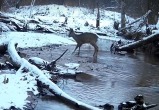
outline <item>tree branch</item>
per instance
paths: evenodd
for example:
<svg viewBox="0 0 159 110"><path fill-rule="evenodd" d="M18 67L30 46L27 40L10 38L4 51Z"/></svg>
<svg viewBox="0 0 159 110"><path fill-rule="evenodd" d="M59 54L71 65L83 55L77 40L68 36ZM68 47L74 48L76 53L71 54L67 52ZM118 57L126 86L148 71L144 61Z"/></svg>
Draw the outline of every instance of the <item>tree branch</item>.
<svg viewBox="0 0 159 110"><path fill-rule="evenodd" d="M75 99L64 92L54 83L46 77L42 71L35 66L31 64L26 60L24 58L20 58L20 57L16 51L15 46L15 44L12 40L10 43L9 41L8 48L8 52L11 57L11 58L16 65L20 67L22 65L31 72L32 72L34 77L36 77L38 81L42 82L42 84L48 87L48 90L56 96L63 100L65 100L71 104L74 105L75 108L78 108L88 110L102 110L100 109L84 103Z"/></svg>

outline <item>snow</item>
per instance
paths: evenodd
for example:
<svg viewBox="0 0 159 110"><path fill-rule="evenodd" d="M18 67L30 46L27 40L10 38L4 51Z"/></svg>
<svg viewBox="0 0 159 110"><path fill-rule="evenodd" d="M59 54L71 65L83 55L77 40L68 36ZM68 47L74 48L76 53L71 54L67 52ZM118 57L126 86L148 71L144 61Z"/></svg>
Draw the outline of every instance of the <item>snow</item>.
<svg viewBox="0 0 159 110"><path fill-rule="evenodd" d="M36 65L37 64L43 64L44 62L48 64L49 62L42 59L38 57L32 57L27 60L29 61L34 61Z"/></svg>
<svg viewBox="0 0 159 110"><path fill-rule="evenodd" d="M53 90L57 96L58 96L68 99L66 100L74 101L72 102L79 104L77 105L82 105L92 109L93 110L101 110L97 108L86 104L75 99L64 92L55 84L44 75L42 71L39 70L36 66L32 65L30 65L30 64L27 60L23 59L22 58L22 63L27 66L30 71L31 72L35 74L33 75L37 75L35 76L39 78L38 79L47 85L49 85L49 88Z"/></svg>
<svg viewBox="0 0 159 110"><path fill-rule="evenodd" d="M17 52L16 53L15 46L12 46L16 43L13 41L11 42L9 42L8 45L8 52L12 57L14 55L11 55L12 53L16 56L14 56L14 60L16 61L18 65L21 65L21 59ZM11 54L10 51L13 51ZM20 62L20 63L19 64L19 62Z"/></svg>
<svg viewBox="0 0 159 110"><path fill-rule="evenodd" d="M101 16L100 25L100 29L94 28L96 27L96 23L97 9L93 10L85 8L73 7L58 5L49 5L45 6L34 6L32 11L32 15L34 19L38 20L39 19L44 21L48 24L52 24L53 28L56 29L60 30L61 32L65 32L65 29L63 28L67 28L80 29L77 31L88 32L93 32L98 33L96 32L106 33L107 35L114 36L114 34L116 32L113 28L114 19L115 20L119 22L120 22L120 20L121 14L116 12L108 11L104 9L100 9L100 18ZM31 19L29 18L28 18L30 14L30 7L25 6L17 10L15 8L11 8L10 11L14 14L11 16L16 17L23 19ZM65 17L66 17L68 18L67 23L67 27L59 27L60 23L61 24L65 21ZM135 20L127 16L125 17L129 20L126 22L131 22ZM90 26L84 26L84 25L87 21L89 25ZM55 21L58 23L53 23ZM111 32L115 32L113 33Z"/></svg>
<svg viewBox="0 0 159 110"><path fill-rule="evenodd" d="M76 75L76 72L80 72L75 70L77 69L64 67L63 66L57 65L58 71L59 69L59 74L72 75Z"/></svg>
<svg viewBox="0 0 159 110"><path fill-rule="evenodd" d="M0 110L6 109L10 107L10 106L14 106L18 108L23 109L25 107L26 103L30 103L25 99L29 96L28 95L26 91L33 91L35 95L38 93L36 86L35 88L36 82L34 78L35 77L30 76L28 72L27 74L4 74L0 75L0 91L1 89L0 94ZM3 81L4 81L4 77L8 78L9 79L9 83L4 84ZM34 88L34 92L33 90ZM18 101L17 99L18 97ZM28 80L25 80L26 79Z"/></svg>
<svg viewBox="0 0 159 110"><path fill-rule="evenodd" d="M142 40L147 41L149 39L153 38L154 36L159 34L159 31L154 31L156 32L152 34L147 37L145 37L141 40L139 40L135 42L130 43L126 45L119 47L119 49L129 47L131 45L139 44L137 43L144 41Z"/></svg>
<svg viewBox="0 0 159 110"><path fill-rule="evenodd" d="M80 64L76 63L65 63L67 64L63 64L66 66L61 66L57 64L56 63L56 67L57 69L59 74L62 74L69 75L67 74L72 75L77 75L75 74L80 71L76 71L78 68ZM48 64L51 62L49 62L37 57L31 57L31 59L30 57L28 61L30 62L34 62L35 64L42 65L43 63L44 62ZM46 71L45 71L45 73L48 73ZM46 74L44 74L46 75L48 74Z"/></svg>
<svg viewBox="0 0 159 110"><path fill-rule="evenodd" d="M77 44L74 41L67 39L63 37L52 34L36 33L26 32L28 33L24 32L5 32L7 33L2 33L2 35L0 43L9 41L14 41L18 43L18 47L24 48L31 47L40 47L45 45L56 44L65 44L63 45L72 44Z"/></svg>
<svg viewBox="0 0 159 110"><path fill-rule="evenodd" d="M77 69L80 65L81 64L75 63L66 63L65 66L71 69Z"/></svg>
<svg viewBox="0 0 159 110"><path fill-rule="evenodd" d="M100 39L113 40L117 40L121 39L117 37L116 38L115 33L116 32L113 28L113 24L114 20L119 21L120 21L120 14L115 12L107 11L103 9L100 10L101 14L100 29L95 28L95 24L97 12L96 8L94 12L91 10L84 8L68 7L56 5L48 5L46 6L34 6L32 10L32 15L34 19L39 19L43 20L47 24L53 24L52 26L55 30L56 29L60 30L60 32L66 33L65 29L63 28L71 28L78 29L79 27L79 31L86 32L93 32L97 33L98 32L105 33L108 35L107 37L103 36L99 36ZM32 91L35 95L38 94L37 88L36 85L35 77L34 77L30 75L33 71L33 73L43 74L43 72L36 68L36 67L32 65L28 67L32 69L31 70L30 73L22 73L20 68L16 73L17 74L7 74L1 70L0 75L0 110L6 109L12 106L23 109L28 101L26 99L28 96L27 91ZM77 44L72 40L67 37L63 37L60 35L42 33L26 32L4 32L9 30L7 26L6 26L2 23L0 23L4 30L2 30L3 32L0 38L0 44L11 41L16 42L18 43L18 47L24 48L31 47L39 47L52 44L73 45ZM30 14L30 7L25 6L17 10L15 8L11 8L10 11L12 13L5 13L16 18L28 21ZM76 101L80 104L84 104L69 96L59 89L59 87L48 80L47 75L40 75L39 79L43 81L47 84L52 85L51 88L55 90L57 93L70 99L71 100ZM61 73L75 73L75 69L76 69L81 65L74 63L69 63L65 64L66 68L65 68L58 66L59 70L61 67L62 69ZM26 65L30 64L24 59L19 58L15 51L12 53L16 55L17 60L20 64L24 63L22 67L21 68ZM68 27L58 27L60 26L58 25L63 23L65 19L66 16L68 19ZM9 82L5 84L2 82L4 81L4 77L8 78ZM37 62L41 62L43 60L36 58L32 58L37 60ZM85 22L89 22L89 26L84 26ZM130 22L134 20L134 19L128 17ZM34 29L34 25L30 24L29 23L29 27L33 27ZM58 23L54 24L53 23L53 21L58 21ZM9 49L14 50L14 46ZM106 48L102 45L101 43L101 47ZM159 27L159 22L157 26ZM104 45L107 43L103 43ZM18 101L17 99L18 96ZM88 106L90 105L85 105Z"/></svg>

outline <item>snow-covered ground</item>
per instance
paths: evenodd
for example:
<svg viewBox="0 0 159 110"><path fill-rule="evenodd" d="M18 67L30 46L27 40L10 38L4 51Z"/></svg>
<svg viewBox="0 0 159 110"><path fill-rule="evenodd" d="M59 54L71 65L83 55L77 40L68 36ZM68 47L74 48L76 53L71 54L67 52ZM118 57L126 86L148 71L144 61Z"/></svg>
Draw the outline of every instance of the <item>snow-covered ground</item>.
<svg viewBox="0 0 159 110"><path fill-rule="evenodd" d="M27 103L29 103L26 99L28 96L27 91L33 91L34 95L38 94L37 88L36 86L36 82L33 76L30 76L29 73L25 74L26 73L21 73L21 71L15 72L17 71L12 72L12 74L6 74L11 72L10 71L6 72L5 71L1 71L0 74L0 90L1 88L0 97L0 110L2 110L10 107L11 106L16 106L14 107L23 109ZM55 44L61 44L66 45L75 44L75 42L66 38L59 36L50 34L34 33L27 33L11 32L7 32L2 34L0 42L1 44L4 42L13 41L18 42L18 47L24 48L27 47L38 47L46 45ZM72 69L68 69L71 68L73 66L74 68L79 66L76 63L75 65L72 63L70 68L70 64L66 64L67 67L63 68L59 66L57 67L62 70L61 73L65 73L67 72L73 74L76 72ZM3 82L7 77L9 80L9 82L5 84ZM44 75L48 76L50 75L46 74ZM18 97L18 101L17 99Z"/></svg>
<svg viewBox="0 0 159 110"><path fill-rule="evenodd" d="M0 77L0 91L1 89L0 94L0 110L3 110L9 108L11 106L13 106L17 108L23 109L24 106L25 108L26 103L30 103L25 99L28 97L27 91L32 91L35 95L38 94L37 88L36 86L36 82L34 78L35 77L33 77L28 74L23 74L16 72L18 73L12 74L1 74ZM8 83L5 83L3 82L6 77L7 80L7 78L9 79Z"/></svg>
<svg viewBox="0 0 159 110"><path fill-rule="evenodd" d="M25 32L4 32L2 35L0 43L9 41L13 40L11 41L16 41L18 43L18 47L24 48L31 47L39 47L47 45L56 44L61 44L66 45L71 44L75 44L75 42L71 40L67 39L63 37L52 34L39 33Z"/></svg>
<svg viewBox="0 0 159 110"><path fill-rule="evenodd" d="M66 27L59 27L59 24L61 24L65 21L65 17L67 17L67 27L65 28L69 28L78 29L79 31L86 32L84 31L93 32L101 32L107 34L111 36L114 36L115 31L116 32L113 28L114 19L115 20L119 22L120 22L120 18L121 14L119 13L109 11L101 9L100 10L100 19L101 17L100 24L100 29L94 28L96 27L97 9L93 10L95 11L89 9L83 8L71 7L59 5L49 5L45 6L34 6L31 10L31 7L23 7L17 10L18 9L12 8L11 7L10 12L12 12L12 16L18 17L18 19L25 19L25 20L29 19L31 12L32 18L44 21L46 23L51 25L52 24L54 29L56 30L60 30L62 32L66 30L62 29ZM131 22L135 19L133 19L127 16L125 17L129 20L126 22ZM87 26L85 26L85 24L87 21L89 25Z"/></svg>
<svg viewBox="0 0 159 110"><path fill-rule="evenodd" d="M15 70L14 74L6 74L5 71L1 71L0 74L0 90L1 88L0 97L0 110L2 110L10 107L11 106L15 106L16 108L20 108L22 109L28 103L29 103L26 99L28 96L27 91L33 91L34 95L38 94L37 88L36 86L36 82L34 78L35 77L30 76L29 73L25 74L26 73L16 72ZM70 44L74 44L76 43L71 40L67 39L60 36L47 34L33 33L28 33L10 32L6 32L8 33L3 33L1 38L0 43L1 43L9 41L13 41L18 42L18 47L24 48L27 47L38 47L46 45L55 44L61 44L66 45ZM70 73L75 73L75 71L73 70L67 70L63 69L64 70L60 72L63 73L65 73L69 71L73 71ZM5 78L9 78L9 82L5 84L3 82ZM10 72L9 70L8 73ZM60 68L62 69L62 67ZM18 97L18 101L17 99Z"/></svg>
<svg viewBox="0 0 159 110"><path fill-rule="evenodd" d="M60 30L65 32L64 28L58 26L59 24L64 22L66 16L68 19L68 24L67 28L81 29L78 31L87 32L99 32L108 34L110 36L106 38L102 36L98 36L103 39L116 40L121 38L119 38L113 37L115 32L117 32L113 29L113 25L114 19L118 21L120 20L120 14L118 13L104 10L100 10L101 14L100 29L95 28L97 10L94 11L83 8L69 7L54 5L50 5L46 6L35 6L31 12L31 14L35 19L39 19L43 20L49 24L53 24L54 21L58 21L59 23L53 25L54 29ZM30 76L28 72L28 74L23 74L19 71L14 74L3 74L3 70L0 74L0 110L2 110L11 106L14 106L22 109L26 104L27 103L26 98L28 97L27 92L28 91L33 91L35 95L38 94L36 83L34 77ZM59 35L41 33L25 32L19 33L21 32L3 32L0 38L0 43L10 41L10 40L18 42L18 47L24 48L27 47L38 47L46 45L55 44L61 44L66 45L75 44L75 42L71 39L66 37L62 37ZM15 17L28 20L30 15L30 7L21 7L20 9L16 10L15 8L11 8L9 11L13 13L8 13ZM79 64L76 64L70 63L65 65L67 66L65 67L72 68L78 68ZM9 82L5 84L3 82L5 78L9 78ZM90 26L84 26L84 25L87 21L89 25ZM132 18L129 18L129 22L133 20Z"/></svg>

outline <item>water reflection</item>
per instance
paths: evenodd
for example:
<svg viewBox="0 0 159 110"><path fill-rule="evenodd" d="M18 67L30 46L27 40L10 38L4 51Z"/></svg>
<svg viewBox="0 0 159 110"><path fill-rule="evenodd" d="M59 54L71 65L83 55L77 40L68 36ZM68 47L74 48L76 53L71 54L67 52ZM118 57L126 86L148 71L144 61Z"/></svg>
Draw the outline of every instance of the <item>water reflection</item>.
<svg viewBox="0 0 159 110"><path fill-rule="evenodd" d="M115 110L117 109L117 105L121 102L126 101L133 100L134 96L138 94L142 94L145 96L145 100L150 103L154 103L159 104L159 67L158 69L159 64L158 59L153 58L151 57L145 56L140 53L136 55L129 55L123 56L111 54L108 52L101 52L99 57L98 64L99 65L95 64L94 68L98 68L98 70L94 71L89 71L95 78L94 77L92 81L92 77L88 76L87 76L83 78L87 78L82 81L82 77L78 77L79 81L78 82L72 79L68 79L66 84L65 82L62 88L66 93L79 100L92 105L103 105L101 104L109 103L115 105ZM40 100L36 110L66 110L70 110L72 109L68 106L62 103L55 100L49 100L44 99ZM159 109L158 105L156 108L151 109L151 110L155 110ZM83 52L82 55L87 54L87 52ZM89 65L92 66L91 62ZM44 109L39 109L42 108Z"/></svg>
<svg viewBox="0 0 159 110"><path fill-rule="evenodd" d="M36 110L75 110L67 104L68 103L63 102L60 100L58 100L55 96L49 95L45 95L47 96L42 96L38 101L38 103L35 109Z"/></svg>

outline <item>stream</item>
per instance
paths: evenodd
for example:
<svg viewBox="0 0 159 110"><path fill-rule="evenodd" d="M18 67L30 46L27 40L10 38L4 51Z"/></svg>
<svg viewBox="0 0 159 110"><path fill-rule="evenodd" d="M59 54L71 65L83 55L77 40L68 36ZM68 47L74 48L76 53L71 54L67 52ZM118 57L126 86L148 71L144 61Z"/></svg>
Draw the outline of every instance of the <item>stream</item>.
<svg viewBox="0 0 159 110"><path fill-rule="evenodd" d="M159 70L159 59L151 56L147 56L142 53L130 54L124 55L120 55L112 54L109 52L100 51L99 53L98 62L100 65L104 65L97 70L93 71L92 72L87 70L88 74L90 75L78 76L77 78L78 80L69 79L65 79L61 80L58 84L60 88L71 96L79 100L91 105L96 106L101 105L107 103L111 104L115 106L115 110L117 110L117 107L121 102L126 101L134 100L134 97L139 94L143 95L145 99L145 102L152 104L155 103L155 104L159 104ZM53 95L42 96L39 100L35 110L74 110L74 108L73 108L68 104L56 99ZM81 58L87 55L87 51L82 49L83 54L82 52ZM156 107L149 110L158 110L159 106Z"/></svg>

